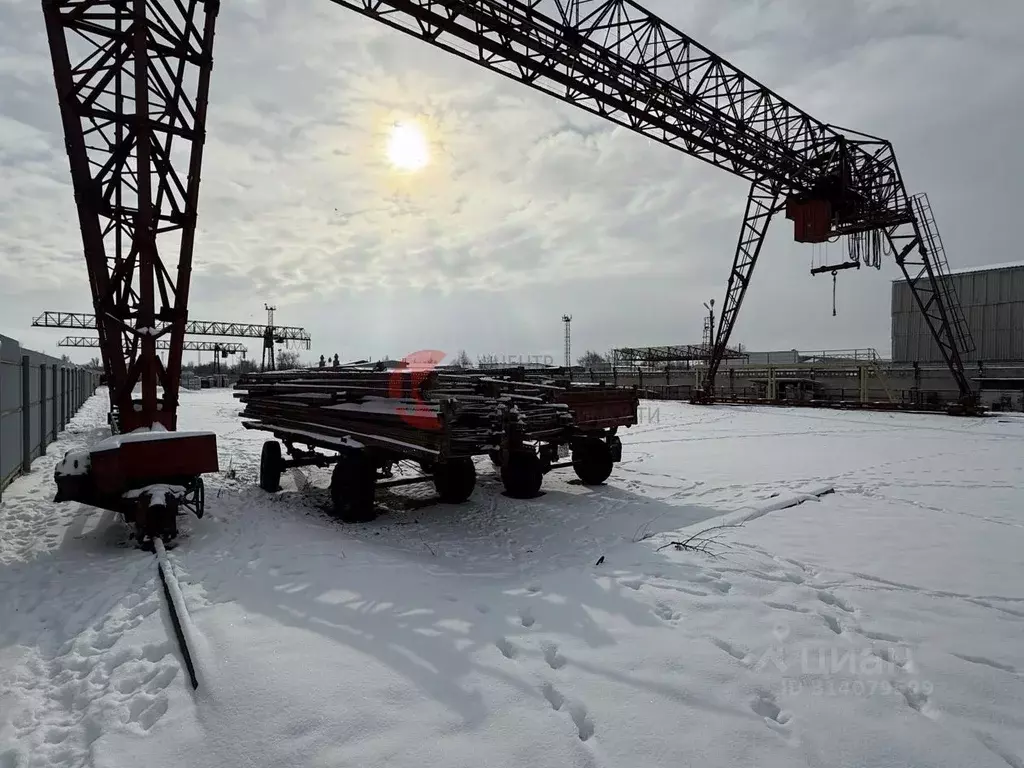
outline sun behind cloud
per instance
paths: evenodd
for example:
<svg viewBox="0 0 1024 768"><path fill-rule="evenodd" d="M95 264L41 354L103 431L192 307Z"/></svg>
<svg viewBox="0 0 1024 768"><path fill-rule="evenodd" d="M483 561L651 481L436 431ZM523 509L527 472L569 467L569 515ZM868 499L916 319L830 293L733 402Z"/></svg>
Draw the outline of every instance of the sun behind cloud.
<svg viewBox="0 0 1024 768"><path fill-rule="evenodd" d="M413 122L399 122L392 125L386 147L386 155L389 162L394 168L401 171L412 172L418 171L425 167L430 161L429 143L425 134L421 127Z"/></svg>

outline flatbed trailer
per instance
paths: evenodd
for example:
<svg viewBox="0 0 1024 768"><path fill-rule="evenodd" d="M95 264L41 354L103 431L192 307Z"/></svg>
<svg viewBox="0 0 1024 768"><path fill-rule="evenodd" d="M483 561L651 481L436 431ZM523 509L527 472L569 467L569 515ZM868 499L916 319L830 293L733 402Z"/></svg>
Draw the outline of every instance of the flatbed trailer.
<svg viewBox="0 0 1024 768"><path fill-rule="evenodd" d="M275 435L262 446L259 486L270 493L279 489L281 474L290 467L334 466L330 488L335 514L345 522L372 520L374 488L432 482L442 502L459 503L469 498L476 484L475 456L489 456L498 468L507 494L515 498L537 497L546 472L571 466L584 484L604 483L623 452L617 429L637 424L638 400L635 389L600 386L572 388L566 385L496 379L492 376L459 375L459 387L430 375L418 377L404 372L399 387L391 381L384 392L378 372L346 371L332 375L300 371L291 375L248 375L236 386L247 393L235 395L246 402L243 426ZM423 472L411 477L394 477L394 468L399 462L412 460Z"/></svg>

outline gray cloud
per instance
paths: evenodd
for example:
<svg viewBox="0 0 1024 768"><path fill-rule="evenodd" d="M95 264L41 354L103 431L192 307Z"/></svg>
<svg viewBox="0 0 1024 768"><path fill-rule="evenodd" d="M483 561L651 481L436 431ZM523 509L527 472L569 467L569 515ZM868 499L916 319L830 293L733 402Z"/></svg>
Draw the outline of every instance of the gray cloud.
<svg viewBox="0 0 1024 768"><path fill-rule="evenodd" d="M331 3L225 2L219 22L191 313L195 318L260 321L264 300L277 303L279 322L305 325L314 334L315 354L398 355L418 348L467 349L472 354L561 354L561 313L572 312L576 348L698 340L705 299L722 296L744 204L745 183L697 161L457 59ZM775 0L705 0L684 4L655 0L648 6L819 118L893 139L909 187L929 193L954 265L1008 260L1018 247L1011 229L1024 163L1016 141L1024 91L1024 57L1013 35L1024 26L1024 7L1013 0L986 0L979 7L954 2ZM7 0L0 9L0 249L0 330L39 347L54 344L58 334L26 329L32 314L47 308L89 309L88 290L38 2ZM839 318L831 318L831 282L807 276L813 250L793 243L787 221L775 222L734 338L753 348L874 346L888 350L890 266L839 280ZM388 126L400 119L417 119L429 133L434 162L415 177L395 175L383 158Z"/></svg>

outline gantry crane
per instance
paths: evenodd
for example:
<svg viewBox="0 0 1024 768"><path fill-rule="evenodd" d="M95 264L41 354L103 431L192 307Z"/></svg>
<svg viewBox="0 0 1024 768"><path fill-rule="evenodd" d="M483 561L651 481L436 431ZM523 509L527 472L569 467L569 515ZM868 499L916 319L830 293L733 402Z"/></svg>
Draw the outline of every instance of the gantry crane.
<svg viewBox="0 0 1024 768"><path fill-rule="evenodd" d="M347 8L742 177L751 185L707 372L705 398L712 397L714 382L772 217L782 211L794 222L797 242L819 242L846 236L852 256L876 263L884 249L895 257L967 404L973 398L960 353L971 342L945 271L941 245L925 198L908 195L890 142L820 122L631 0L331 0ZM93 302L116 428L123 432L160 425L173 431L191 270L215 26L220 0L42 0ZM156 355L156 341L165 336L170 343L166 367ZM181 468L200 474L217 463L197 460ZM182 448L167 440L167 456Z"/></svg>
<svg viewBox="0 0 1024 768"><path fill-rule="evenodd" d="M248 349L243 345L238 343L186 340L183 343L183 352L213 352L224 357L240 353L245 358ZM68 348L100 348L99 339L95 337L69 336L63 338L57 343L57 347ZM160 340L155 343L158 350L164 351L170 348L169 342L165 340Z"/></svg>
<svg viewBox="0 0 1024 768"><path fill-rule="evenodd" d="M309 350L311 343L311 336L304 328L289 326L269 326L261 324L240 323L219 321L187 320L184 331L185 335L200 336L211 336L260 339L265 340L269 335L281 343L295 343ZM47 311L33 318L31 327L97 330L96 316L84 313Z"/></svg>

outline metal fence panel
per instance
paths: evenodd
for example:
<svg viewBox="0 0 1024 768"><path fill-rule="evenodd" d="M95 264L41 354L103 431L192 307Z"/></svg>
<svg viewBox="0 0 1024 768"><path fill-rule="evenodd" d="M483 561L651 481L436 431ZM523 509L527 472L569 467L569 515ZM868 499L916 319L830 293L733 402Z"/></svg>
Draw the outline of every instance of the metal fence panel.
<svg viewBox="0 0 1024 768"><path fill-rule="evenodd" d="M72 416L95 391L99 383L99 375L44 354L22 348L16 340L0 335L0 499L3 490L18 474L30 468L32 460L44 454L49 443L53 442Z"/></svg>

